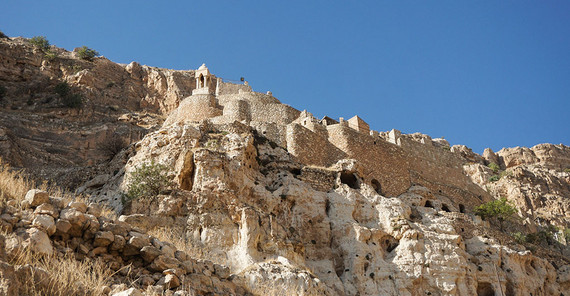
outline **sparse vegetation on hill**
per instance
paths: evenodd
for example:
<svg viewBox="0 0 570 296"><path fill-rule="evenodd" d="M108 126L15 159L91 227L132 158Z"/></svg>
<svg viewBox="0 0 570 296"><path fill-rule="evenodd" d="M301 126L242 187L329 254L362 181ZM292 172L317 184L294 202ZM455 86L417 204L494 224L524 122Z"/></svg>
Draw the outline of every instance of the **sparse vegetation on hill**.
<svg viewBox="0 0 570 296"><path fill-rule="evenodd" d="M86 46L83 46L76 51L76 55L81 59L89 61L92 61L93 58L99 55L100 54L96 51Z"/></svg>
<svg viewBox="0 0 570 296"><path fill-rule="evenodd" d="M110 160L111 159L127 146L127 144L119 135L115 134L114 134L108 138L97 146L97 149Z"/></svg>
<svg viewBox="0 0 570 296"><path fill-rule="evenodd" d="M59 83L55 86L54 91L61 97L65 97L69 95L71 91L71 88L67 82L64 81Z"/></svg>
<svg viewBox="0 0 570 296"><path fill-rule="evenodd" d="M66 82L64 81L57 84L54 89L54 92L60 96L61 102L65 107L72 108L81 108L83 102L83 98L80 94L72 93L72 87Z"/></svg>
<svg viewBox="0 0 570 296"><path fill-rule="evenodd" d="M131 174L131 183L126 193L126 198L127 200L143 198L150 198L158 195L170 185L170 181L166 174L168 167L162 164L155 163L154 160L149 163L144 163Z"/></svg>
<svg viewBox="0 0 570 296"><path fill-rule="evenodd" d="M35 36L30 39L30 43L36 47L44 52L46 52L49 50L50 44L46 37L44 36Z"/></svg>
<svg viewBox="0 0 570 296"><path fill-rule="evenodd" d="M479 216L485 220L489 219L493 221L497 221L501 230L503 230L503 222L513 219L517 211L515 207L510 204L505 198L500 198L500 199L488 202L479 206L475 208L475 214Z"/></svg>
<svg viewBox="0 0 570 296"><path fill-rule="evenodd" d="M493 162L489 164L488 167L495 173L496 173L500 170L500 166L497 164Z"/></svg>

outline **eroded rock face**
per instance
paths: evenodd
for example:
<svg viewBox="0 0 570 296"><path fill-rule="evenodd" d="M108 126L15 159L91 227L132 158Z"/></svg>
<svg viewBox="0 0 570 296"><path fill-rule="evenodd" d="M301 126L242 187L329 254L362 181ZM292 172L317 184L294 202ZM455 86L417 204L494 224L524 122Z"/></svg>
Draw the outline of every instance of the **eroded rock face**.
<svg viewBox="0 0 570 296"><path fill-rule="evenodd" d="M524 295L531 290L533 294L558 295L568 283L560 274L562 269L514 244L506 245L504 235L493 239L486 224L463 208L457 207L447 197L420 186L412 186L405 194L390 198L380 195L373 186L363 183L354 186L345 180L347 171L354 175L356 183L364 168L353 160L344 160L329 168L311 168L295 162L284 148L270 144L239 123L214 125L205 122L201 124L187 123L166 127L146 137L125 168L128 176L141 162L153 159L172 168L167 173L176 181L193 185L175 195L161 196L151 201L134 201L129 210L136 209L140 216L130 213L133 218L150 216L147 221L161 221L155 217L166 216L176 224L184 218L185 239L205 258L229 267L236 280L254 294L271 294L273 290L285 289L301 295L418 295L428 292L434 295L477 295L501 291L510 295ZM466 158L478 160L470 165L479 169L480 182L474 182L484 187L488 182L483 177L493 172L467 149L459 147ZM114 188L125 188L130 182L124 177ZM176 204L177 212L160 210ZM146 256L154 256L149 248ZM142 222L138 225L157 225Z"/></svg>
<svg viewBox="0 0 570 296"><path fill-rule="evenodd" d="M570 147L562 145L542 144L529 148L505 148L495 154L490 149L486 150L485 157L487 164L493 162L502 168L495 172L488 167L479 163L475 164L465 164L464 169L474 182L491 193L497 198L505 197L518 208L522 217L526 219L525 223L534 230L538 226L544 226L550 224L563 228L570 225L570 181Z"/></svg>

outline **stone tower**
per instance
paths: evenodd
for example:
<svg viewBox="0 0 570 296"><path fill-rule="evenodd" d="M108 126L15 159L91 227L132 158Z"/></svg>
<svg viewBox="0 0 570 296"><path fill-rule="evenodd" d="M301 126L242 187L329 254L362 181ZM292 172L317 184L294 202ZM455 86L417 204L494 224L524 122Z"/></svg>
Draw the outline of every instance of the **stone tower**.
<svg viewBox="0 0 570 296"><path fill-rule="evenodd" d="M196 70L195 74L196 82L196 88L192 92L193 95L200 94L210 94L212 93L211 89L213 85L212 81L212 77L211 74L205 64L203 64Z"/></svg>

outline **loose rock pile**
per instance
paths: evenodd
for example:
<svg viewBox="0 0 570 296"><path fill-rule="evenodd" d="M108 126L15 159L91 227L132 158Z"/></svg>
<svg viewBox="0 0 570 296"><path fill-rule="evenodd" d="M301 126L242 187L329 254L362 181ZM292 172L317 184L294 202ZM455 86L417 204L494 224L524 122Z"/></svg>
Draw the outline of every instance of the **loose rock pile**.
<svg viewBox="0 0 570 296"><path fill-rule="evenodd" d="M79 261L86 258L99 259L115 272L113 279L115 283L122 283L128 277L137 279L132 288L127 290L125 284L111 285L98 293L113 295L140 295L145 289L161 295L190 295L187 293L212 293L220 295L237 294L247 294L244 290L232 282L232 278L228 268L207 260L197 260L178 250L171 243L161 241L144 233L144 231L121 221L111 219L103 215L101 206L78 201L73 201L66 204L62 198L51 197L44 191L34 189L29 191L21 204L23 209L17 208L14 200L10 201L0 217L1 226L5 233L12 233L16 235L0 237L0 259L5 260L16 257L27 248L36 255L45 256L63 256L71 254ZM31 273L38 278L37 284L42 282L42 277L47 278L43 271L32 267L13 266L3 261L0 264L0 272L5 280L7 295L16 295L23 287L21 280Z"/></svg>

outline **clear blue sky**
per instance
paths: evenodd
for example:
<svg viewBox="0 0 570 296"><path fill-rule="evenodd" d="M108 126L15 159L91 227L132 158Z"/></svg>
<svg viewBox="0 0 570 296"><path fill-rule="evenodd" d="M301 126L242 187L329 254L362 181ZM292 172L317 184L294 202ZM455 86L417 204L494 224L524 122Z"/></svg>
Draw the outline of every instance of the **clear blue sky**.
<svg viewBox="0 0 570 296"><path fill-rule="evenodd" d="M9 36L46 36L51 43L67 49L87 45L113 61L123 63L134 61L152 66L176 69L195 69L205 62L215 75L229 79L246 78L257 92L271 90L278 99L300 110L307 109L316 116L349 117L358 114L376 130L385 131L395 128L407 133L422 132L434 137L444 137L452 144L464 144L480 154L486 146L496 151L502 147L529 146L544 142L570 144L570 1L246 1L35 1L15 0L4 2L0 10L0 29Z"/></svg>

